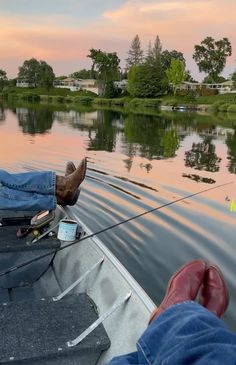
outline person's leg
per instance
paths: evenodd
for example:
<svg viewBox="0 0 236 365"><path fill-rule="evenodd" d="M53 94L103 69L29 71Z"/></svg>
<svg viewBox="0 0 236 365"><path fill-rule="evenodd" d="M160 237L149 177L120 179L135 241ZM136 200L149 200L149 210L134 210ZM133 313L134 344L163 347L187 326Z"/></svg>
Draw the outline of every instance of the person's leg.
<svg viewBox="0 0 236 365"><path fill-rule="evenodd" d="M20 173L16 173L12 174L4 170L0 170L0 184L11 189L27 192L35 192L41 194L50 194L55 195L56 176L55 172L49 171L36 171Z"/></svg>
<svg viewBox="0 0 236 365"><path fill-rule="evenodd" d="M235 365L236 359L236 335L228 330L222 320L196 302L181 302L170 307L160 314L148 327L137 343L137 352L146 359L148 365L166 364L187 364L208 365L212 364L217 365Z"/></svg>
<svg viewBox="0 0 236 365"><path fill-rule="evenodd" d="M141 363L139 358L138 357L139 355L137 351L121 356L115 357L106 365L140 365L138 364L146 365L147 363L145 362Z"/></svg>
<svg viewBox="0 0 236 365"><path fill-rule="evenodd" d="M27 206L27 200L29 199L28 207L38 206L38 203L33 204L33 200L38 200L40 206L45 206L47 207L42 209L52 209L51 206L55 207L55 199L58 205L74 205L78 199L79 193L79 187L85 178L87 163L86 158L82 160L76 170L75 167L71 162L67 164L66 176L59 176L51 171L29 172L23 173L11 174L4 170L0 170L0 209L14 209L21 210L20 206ZM48 196L44 199L40 205L40 200L43 195ZM20 202L14 202L14 200L18 200L18 197ZM49 201L48 208L45 204ZM34 208L28 208L31 210Z"/></svg>
<svg viewBox="0 0 236 365"><path fill-rule="evenodd" d="M16 190L6 187L1 186L0 189L0 210L12 210L16 211L27 210L35 211L46 210L52 210L56 208L57 201L55 195L49 194L40 194L32 192L27 192Z"/></svg>
<svg viewBox="0 0 236 365"><path fill-rule="evenodd" d="M137 351L134 353L114 358L108 365L113 365L134 364L133 359L138 364L146 365L169 364L196 364L200 365L219 364L235 364L236 354L236 335L227 330L223 322L215 316L222 316L227 308L229 300L227 286L222 273L215 265L207 265L203 260L195 260L181 267L171 278L168 285L165 296L161 304L151 315L151 323L141 337L137 344ZM201 296L201 301L206 307L206 308L193 301L196 297L200 290Z"/></svg>

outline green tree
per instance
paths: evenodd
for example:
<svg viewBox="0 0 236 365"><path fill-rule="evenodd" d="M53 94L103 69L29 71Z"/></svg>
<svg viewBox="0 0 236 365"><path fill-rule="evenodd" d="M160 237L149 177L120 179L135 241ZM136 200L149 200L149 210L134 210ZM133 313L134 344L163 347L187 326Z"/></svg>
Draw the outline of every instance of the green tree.
<svg viewBox="0 0 236 365"><path fill-rule="evenodd" d="M218 76L213 79L213 77L208 75L209 76L207 76L203 79L203 83L212 84L217 83L221 83L226 81L226 79L222 76Z"/></svg>
<svg viewBox="0 0 236 365"><path fill-rule="evenodd" d="M127 91L134 97L156 97L162 95L165 91L167 86L163 79L163 76L161 68L155 67L149 64L145 63L145 64L133 66L129 72L128 77Z"/></svg>
<svg viewBox="0 0 236 365"><path fill-rule="evenodd" d="M236 88L236 71L235 71L232 76L233 86L235 90Z"/></svg>
<svg viewBox="0 0 236 365"><path fill-rule="evenodd" d="M7 82L7 75L5 71L0 69L0 90L2 91Z"/></svg>
<svg viewBox="0 0 236 365"><path fill-rule="evenodd" d="M39 63L39 67L40 79L38 83L39 86L47 89L48 90L53 87L53 84L55 79L55 75L53 71L53 68L44 61L40 61Z"/></svg>
<svg viewBox="0 0 236 365"><path fill-rule="evenodd" d="M171 63L172 59L177 59L181 61L184 65L185 66L186 66L186 62L182 52L181 52L174 50L170 51L166 50L161 53L161 57L162 67L164 71L165 71L170 68Z"/></svg>
<svg viewBox="0 0 236 365"><path fill-rule="evenodd" d="M77 71L71 74L70 73L70 77L72 77L76 79L90 79L92 77L96 76L96 73L93 69L93 73L91 70L83 69L78 71Z"/></svg>
<svg viewBox="0 0 236 365"><path fill-rule="evenodd" d="M32 58L32 59L24 61L23 65L19 67L19 71L18 76L19 79L23 79L30 83L33 86L39 86L44 87L48 89L53 86L53 82L55 78L52 67L49 65L44 61L39 61L34 58Z"/></svg>
<svg viewBox="0 0 236 365"><path fill-rule="evenodd" d="M146 59L145 58L146 63L153 65L158 64L158 67L160 67L161 54L162 48L159 36L157 34L154 44L153 48L151 42L149 42Z"/></svg>
<svg viewBox="0 0 236 365"><path fill-rule="evenodd" d="M131 43L130 49L128 51L128 57L126 60L126 68L129 70L132 66L141 64L143 60L143 51L141 48L141 43L138 35L137 34Z"/></svg>
<svg viewBox="0 0 236 365"><path fill-rule="evenodd" d="M162 95L166 91L167 87L167 79L162 67L161 52L162 48L159 36L157 36L153 46L150 41L147 52L145 60L142 64L133 65L129 72L128 77L128 84L127 89L130 94L135 97L156 97Z"/></svg>
<svg viewBox="0 0 236 365"><path fill-rule="evenodd" d="M202 41L200 45L194 45L194 51L193 58L197 64L200 72L204 72L210 76L216 83L218 75L223 71L225 66L227 57L232 55L232 49L230 41L226 38L221 39L217 41L212 38L208 36Z"/></svg>
<svg viewBox="0 0 236 365"><path fill-rule="evenodd" d="M107 83L111 82L117 79L119 75L119 66L120 60L115 52L113 53L107 53L100 50L91 49L89 54L88 57L92 59L93 64L92 65L92 69L97 71L97 78L100 82L100 92L101 96L104 96Z"/></svg>
<svg viewBox="0 0 236 365"><path fill-rule="evenodd" d="M197 83L197 82L192 76L190 72L190 70L186 70L185 73L185 77L184 81L192 82L193 83Z"/></svg>
<svg viewBox="0 0 236 365"><path fill-rule="evenodd" d="M120 93L118 89L115 85L113 81L110 81L106 83L105 89L104 96L108 98L113 98L119 95L119 93Z"/></svg>
<svg viewBox="0 0 236 365"><path fill-rule="evenodd" d="M154 43L153 50L152 49L153 59L155 63L155 60L159 60L160 56L161 56L162 48L161 42L159 36L157 35Z"/></svg>
<svg viewBox="0 0 236 365"><path fill-rule="evenodd" d="M181 60L177 59L172 59L170 67L166 72L167 77L170 84L171 83L173 85L174 93L175 94L178 87L184 80L185 78L185 66Z"/></svg>
<svg viewBox="0 0 236 365"><path fill-rule="evenodd" d="M89 55L86 56L92 60L91 73L91 77L94 78L95 78L95 71L96 61L98 56L102 51L99 49L97 49L99 50L91 48L89 52L90 52Z"/></svg>

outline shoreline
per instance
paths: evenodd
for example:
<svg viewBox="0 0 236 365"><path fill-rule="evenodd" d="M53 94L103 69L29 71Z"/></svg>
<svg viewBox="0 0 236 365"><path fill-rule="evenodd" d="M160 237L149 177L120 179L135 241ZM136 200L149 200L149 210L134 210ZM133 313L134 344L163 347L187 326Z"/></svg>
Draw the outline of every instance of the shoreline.
<svg viewBox="0 0 236 365"><path fill-rule="evenodd" d="M52 89L47 91L43 89L25 89L13 88L0 93L0 100L14 102L40 102L44 104L56 105L61 104L74 106L85 105L92 107L122 108L125 112L138 111L142 113L142 111L147 110L155 112L160 111L177 111L175 110L190 112L190 111L209 112L223 112L236 113L236 93L225 94L210 96L200 96L192 99L188 96L172 95L166 95L154 98L131 98L130 96L126 96L115 98L102 98L90 92L85 91L81 92L72 92L67 89Z"/></svg>

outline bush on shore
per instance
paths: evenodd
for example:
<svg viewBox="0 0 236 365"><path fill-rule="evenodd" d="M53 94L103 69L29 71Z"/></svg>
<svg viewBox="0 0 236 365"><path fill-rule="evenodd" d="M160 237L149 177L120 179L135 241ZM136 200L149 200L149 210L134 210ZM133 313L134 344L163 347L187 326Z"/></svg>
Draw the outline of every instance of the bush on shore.
<svg viewBox="0 0 236 365"><path fill-rule="evenodd" d="M221 112L227 112L228 109L230 105L229 103L225 103L220 105L219 106L218 110Z"/></svg>
<svg viewBox="0 0 236 365"><path fill-rule="evenodd" d="M232 113L236 113L236 105L230 105L228 108L227 112Z"/></svg>
<svg viewBox="0 0 236 365"><path fill-rule="evenodd" d="M41 98L40 95L35 94L30 92L26 92L20 95L22 96L20 98L23 100L33 102L40 102Z"/></svg>
<svg viewBox="0 0 236 365"><path fill-rule="evenodd" d="M82 104L86 105L90 105L92 103L93 99L93 97L84 95L85 96L77 96L70 100L74 103Z"/></svg>

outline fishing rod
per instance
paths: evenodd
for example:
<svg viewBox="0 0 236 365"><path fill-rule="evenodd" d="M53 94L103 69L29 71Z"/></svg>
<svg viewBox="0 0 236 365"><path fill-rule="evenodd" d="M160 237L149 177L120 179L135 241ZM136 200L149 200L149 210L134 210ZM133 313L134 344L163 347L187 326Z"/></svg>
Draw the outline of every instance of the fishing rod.
<svg viewBox="0 0 236 365"><path fill-rule="evenodd" d="M98 235L126 223L151 213L155 211L157 211L168 206L172 205L190 198L215 189L235 183L233 182L234 181L222 184L194 193L193 193L181 198L179 198L171 202L166 203L162 205L143 212L139 214L122 221L109 226L89 235L87 235L83 237L76 241L74 241L58 249L55 249L54 253L61 251L76 244L80 242ZM52 255L52 252L49 252L34 258L30 260L24 262L16 266L14 266L4 271L0 272L0 277L13 272L32 263L33 263L50 255Z"/></svg>

